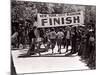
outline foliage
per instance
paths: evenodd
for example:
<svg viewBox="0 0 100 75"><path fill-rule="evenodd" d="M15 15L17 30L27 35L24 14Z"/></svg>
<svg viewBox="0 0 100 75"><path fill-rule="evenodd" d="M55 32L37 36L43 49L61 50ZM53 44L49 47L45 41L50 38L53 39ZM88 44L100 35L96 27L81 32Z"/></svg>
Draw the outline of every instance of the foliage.
<svg viewBox="0 0 100 75"><path fill-rule="evenodd" d="M52 14L61 14L69 12L73 12L82 11L84 12L85 22L85 24L87 24L91 22L93 22L95 25L96 20L95 22L96 18L95 20L96 16L96 7L94 6L81 5L67 4L53 3L49 3L37 2L23 1L12 1L11 4L11 19L12 23L14 21L24 20L24 21L28 19L28 20L32 20L30 21L34 22L36 17L37 13L45 14L49 14L47 13Z"/></svg>

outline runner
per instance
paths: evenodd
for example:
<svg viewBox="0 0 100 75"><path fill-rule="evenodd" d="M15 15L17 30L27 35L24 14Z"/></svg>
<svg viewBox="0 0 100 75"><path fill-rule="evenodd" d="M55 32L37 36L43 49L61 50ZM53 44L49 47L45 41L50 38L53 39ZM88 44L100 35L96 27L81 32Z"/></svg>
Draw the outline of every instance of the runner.
<svg viewBox="0 0 100 75"><path fill-rule="evenodd" d="M28 49L27 55L36 54L34 52L35 48L36 36L35 30L36 32L37 29L35 25L34 27L32 27L29 33L28 32L30 42L29 51ZM32 52L33 52L33 53L32 54Z"/></svg>

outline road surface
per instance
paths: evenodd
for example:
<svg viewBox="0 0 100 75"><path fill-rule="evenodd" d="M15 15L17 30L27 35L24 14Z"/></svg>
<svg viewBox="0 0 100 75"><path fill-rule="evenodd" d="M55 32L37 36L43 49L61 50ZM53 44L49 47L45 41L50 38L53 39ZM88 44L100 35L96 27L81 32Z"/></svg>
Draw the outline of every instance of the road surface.
<svg viewBox="0 0 100 75"><path fill-rule="evenodd" d="M21 55L27 53L28 49L14 50L12 50L12 55L14 63L14 65L16 69L17 74L26 73L26 74L29 73L45 72L58 71L65 71L80 70L89 69L86 65L86 64L79 60L81 59L81 58L75 54L71 56L64 56L65 54L65 49L62 49L62 54L57 53L57 45L54 50L54 54L52 54L52 50L50 50L47 52L41 53L41 58L38 54L34 55L25 57L20 57Z"/></svg>

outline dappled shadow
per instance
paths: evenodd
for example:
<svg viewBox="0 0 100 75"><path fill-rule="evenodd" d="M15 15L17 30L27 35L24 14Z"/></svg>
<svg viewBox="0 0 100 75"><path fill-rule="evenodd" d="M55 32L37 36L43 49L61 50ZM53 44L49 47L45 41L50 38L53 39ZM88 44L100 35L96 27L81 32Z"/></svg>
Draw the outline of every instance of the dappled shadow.
<svg viewBox="0 0 100 75"><path fill-rule="evenodd" d="M22 58L35 57L74 57L78 55L71 55L73 54L67 55L66 52L63 53L59 54L60 53L55 53L51 54L53 53L44 54L38 55L40 54L33 53L29 55L25 53L24 54L20 54L18 57L18 58Z"/></svg>

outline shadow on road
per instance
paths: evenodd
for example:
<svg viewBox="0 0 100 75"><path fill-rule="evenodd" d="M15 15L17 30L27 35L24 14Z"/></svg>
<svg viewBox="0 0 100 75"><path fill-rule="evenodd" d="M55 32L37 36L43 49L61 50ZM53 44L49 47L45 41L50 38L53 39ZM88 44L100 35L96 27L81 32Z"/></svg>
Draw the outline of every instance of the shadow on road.
<svg viewBox="0 0 100 75"><path fill-rule="evenodd" d="M60 53L56 53L52 54L53 53L43 54L39 55L35 54L28 55L24 53L25 54L21 54L17 57L19 58L23 58L34 57L74 57L78 55L69 55L64 52L65 53L58 54Z"/></svg>

